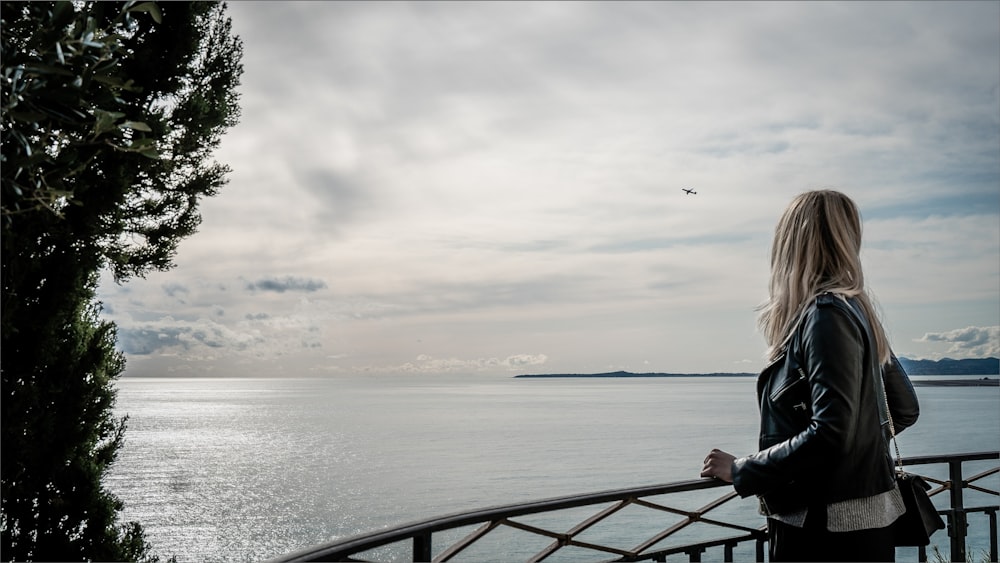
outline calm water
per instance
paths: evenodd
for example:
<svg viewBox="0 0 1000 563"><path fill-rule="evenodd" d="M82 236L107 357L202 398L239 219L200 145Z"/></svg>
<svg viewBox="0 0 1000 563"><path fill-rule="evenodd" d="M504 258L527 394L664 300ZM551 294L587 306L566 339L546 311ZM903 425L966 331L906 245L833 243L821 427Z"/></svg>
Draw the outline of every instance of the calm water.
<svg viewBox="0 0 1000 563"><path fill-rule="evenodd" d="M524 379L472 376L392 376L321 379L174 379L128 378L119 381L118 413L129 416L127 442L108 480L109 486L126 504L125 519L142 521L156 553L186 561L257 561L320 542L446 513L562 495L696 479L705 453L714 446L739 454L755 450L757 421L753 378L693 379ZM922 407L921 421L899 439L904 456L1000 449L1000 388L917 387ZM988 544L983 521L970 519L973 550ZM752 510L748 500L735 510ZM988 486L1000 488L994 475Z"/></svg>

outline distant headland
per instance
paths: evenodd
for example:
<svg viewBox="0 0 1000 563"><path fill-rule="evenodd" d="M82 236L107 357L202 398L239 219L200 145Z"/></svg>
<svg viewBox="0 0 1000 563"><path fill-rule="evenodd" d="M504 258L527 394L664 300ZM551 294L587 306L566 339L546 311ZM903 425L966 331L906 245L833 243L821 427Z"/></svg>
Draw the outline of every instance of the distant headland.
<svg viewBox="0 0 1000 563"><path fill-rule="evenodd" d="M964 359L958 360L947 358L940 360L916 360L900 357L899 360L905 371L910 375L961 376L1000 375L1000 358L973 359ZM756 377L756 373L737 372L733 373L635 373L624 371L584 374L576 373L554 374L526 374L514 376L518 378L691 378ZM914 381L914 385L951 386L1000 386L1000 379L981 378L983 379L954 379Z"/></svg>
<svg viewBox="0 0 1000 563"><path fill-rule="evenodd" d="M758 374L752 373L701 373L691 374L669 373L635 373L624 371L616 371L612 372L587 374L528 374L513 376L517 378L658 378L701 377L754 377Z"/></svg>

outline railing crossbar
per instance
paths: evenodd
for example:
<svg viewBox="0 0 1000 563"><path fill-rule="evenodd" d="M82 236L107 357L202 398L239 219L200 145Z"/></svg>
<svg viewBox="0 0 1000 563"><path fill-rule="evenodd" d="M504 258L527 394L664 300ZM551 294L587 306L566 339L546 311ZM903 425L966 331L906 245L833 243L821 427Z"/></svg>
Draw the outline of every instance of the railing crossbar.
<svg viewBox="0 0 1000 563"><path fill-rule="evenodd" d="M575 536L609 517L613 514L634 503L636 499L630 497L612 506L608 507L582 522L567 532L568 535Z"/></svg>
<svg viewBox="0 0 1000 563"><path fill-rule="evenodd" d="M734 530L746 532L751 532L755 531L755 528L748 527L717 520L712 519L702 518L700 521L703 523Z"/></svg>
<svg viewBox="0 0 1000 563"><path fill-rule="evenodd" d="M558 541L551 544L527 560L530 563L535 563L543 560L550 556L554 552L563 547L564 544Z"/></svg>
<svg viewBox="0 0 1000 563"><path fill-rule="evenodd" d="M690 518L693 514L697 513L694 511L681 509L663 505L644 500L645 499L634 499L633 504L647 508L668 513L682 516Z"/></svg>
<svg viewBox="0 0 1000 563"><path fill-rule="evenodd" d="M494 520L484 524L463 538L441 553L438 557L434 559L435 563L448 561L466 548L474 543L501 524L501 520Z"/></svg>
<svg viewBox="0 0 1000 563"><path fill-rule="evenodd" d="M944 482L941 486L928 490L928 496L931 497L935 496L945 491L951 490L950 482ZM921 476L925 481L932 482L940 482L925 476Z"/></svg>
<svg viewBox="0 0 1000 563"><path fill-rule="evenodd" d="M518 522L513 520L505 519L501 524L530 533L546 537L553 538L560 541L565 542L569 540L571 536L565 533L556 532L527 524Z"/></svg>
<svg viewBox="0 0 1000 563"><path fill-rule="evenodd" d="M619 502L604 509L570 529L565 535L571 539L598 523L606 519L615 513L635 502L635 497L629 497ZM535 555L530 561L541 561L568 543L557 540Z"/></svg>
<svg viewBox="0 0 1000 563"><path fill-rule="evenodd" d="M634 557L635 553L619 548L618 548L574 540L569 540L566 545L571 546L594 550L626 557Z"/></svg>
<svg viewBox="0 0 1000 563"><path fill-rule="evenodd" d="M1000 471L1000 467L995 467L986 470L980 473L970 477L966 480L966 484L967 483L979 480L986 477L990 475L996 474Z"/></svg>
<svg viewBox="0 0 1000 563"><path fill-rule="evenodd" d="M996 496L1000 496L1000 492L975 485L966 483L964 487L969 489L988 494Z"/></svg>
<svg viewBox="0 0 1000 563"><path fill-rule="evenodd" d="M700 513L706 513L724 504L737 497L739 495L734 491L732 491L727 494L706 505L699 510Z"/></svg>
<svg viewBox="0 0 1000 563"><path fill-rule="evenodd" d="M995 468L988 469L964 480L963 487L978 491L986 494L990 494L996 496L1000 496L1000 491L989 489L973 484L973 483L991 475L997 474L1000 470L1000 467L993 467Z"/></svg>
<svg viewBox="0 0 1000 563"><path fill-rule="evenodd" d="M609 517L620 510L631 504L636 500L632 497L630 497L608 507L573 527L566 533L567 537L571 539L582 533L586 530ZM540 561L553 554L569 542L564 543L557 540L535 555L530 561Z"/></svg>
<svg viewBox="0 0 1000 563"><path fill-rule="evenodd" d="M695 521L690 518L685 518L685 519L677 523L663 531L653 536L649 539L634 548L635 552L640 553L644 552L653 546L674 534L680 530L688 526Z"/></svg>
<svg viewBox="0 0 1000 563"><path fill-rule="evenodd" d="M637 553L642 553L653 546L674 534L678 531L697 521L705 521L703 515L738 496L736 492L731 492L714 500L700 508L694 511L684 511L661 505L640 499L635 503L649 508L661 510L685 516L685 519L660 533L655 535L645 542L641 544L633 550Z"/></svg>

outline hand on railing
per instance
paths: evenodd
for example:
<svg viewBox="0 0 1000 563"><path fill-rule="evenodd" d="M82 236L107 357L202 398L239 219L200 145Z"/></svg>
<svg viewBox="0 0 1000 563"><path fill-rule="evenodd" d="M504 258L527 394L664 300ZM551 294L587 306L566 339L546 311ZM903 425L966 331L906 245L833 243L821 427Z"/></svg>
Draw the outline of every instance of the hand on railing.
<svg viewBox="0 0 1000 563"><path fill-rule="evenodd" d="M714 448L705 459L703 469L700 475L703 477L709 477L716 478L728 483L733 483L732 466L736 457L728 453Z"/></svg>

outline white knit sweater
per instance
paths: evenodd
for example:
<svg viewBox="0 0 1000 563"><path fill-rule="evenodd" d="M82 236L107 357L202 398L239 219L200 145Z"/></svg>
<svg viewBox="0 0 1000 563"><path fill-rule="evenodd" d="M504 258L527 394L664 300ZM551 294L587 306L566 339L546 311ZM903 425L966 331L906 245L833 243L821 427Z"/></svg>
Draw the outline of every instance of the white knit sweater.
<svg viewBox="0 0 1000 563"><path fill-rule="evenodd" d="M873 496L847 500L827 505L827 529L831 532L847 532L886 527L893 523L897 518L905 512L902 496L897 486L893 489ZM796 527L803 527L809 510L803 510L790 513L769 515L769 517Z"/></svg>

